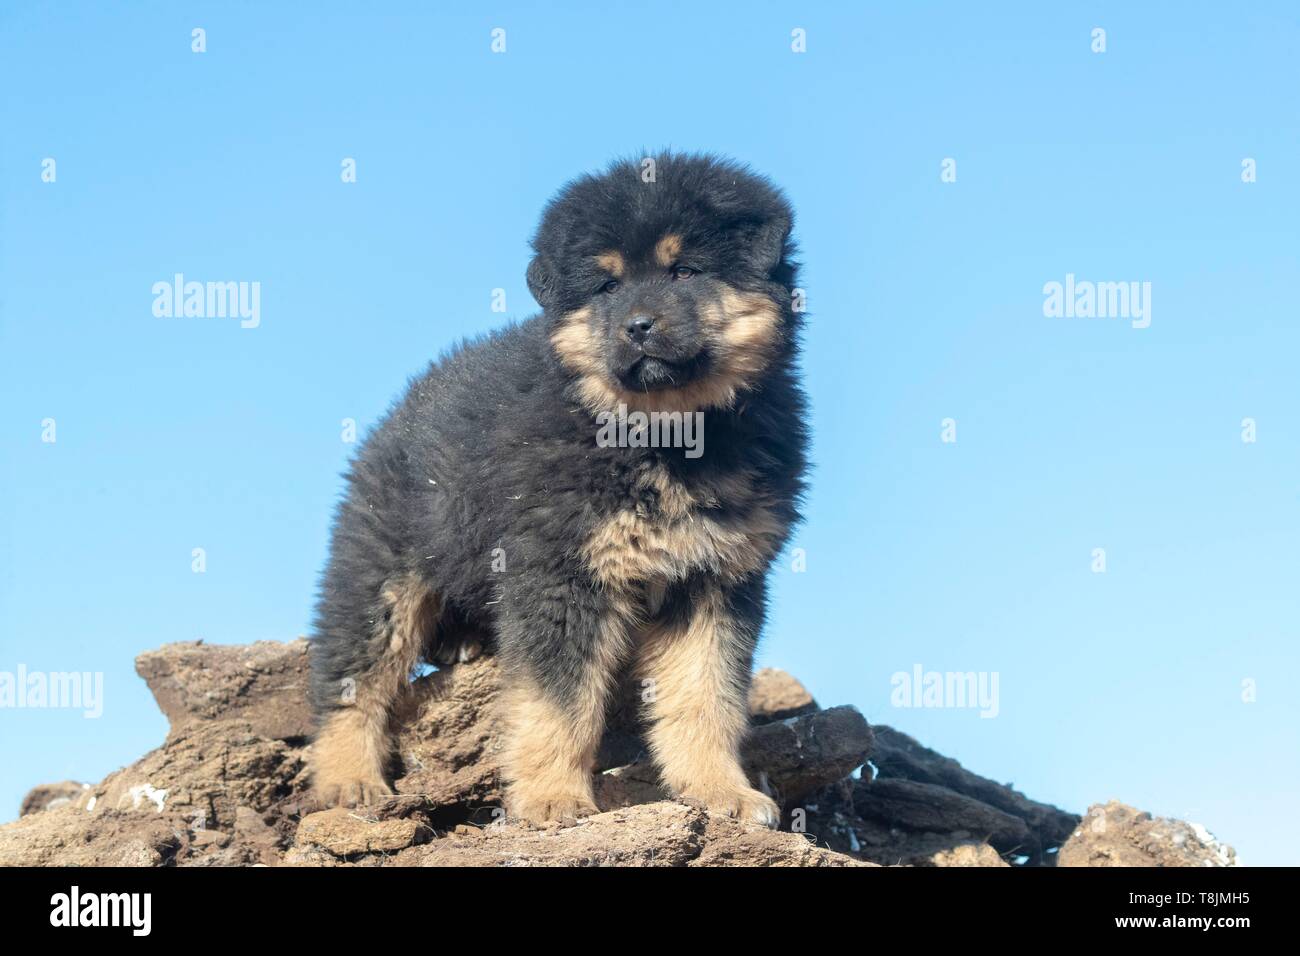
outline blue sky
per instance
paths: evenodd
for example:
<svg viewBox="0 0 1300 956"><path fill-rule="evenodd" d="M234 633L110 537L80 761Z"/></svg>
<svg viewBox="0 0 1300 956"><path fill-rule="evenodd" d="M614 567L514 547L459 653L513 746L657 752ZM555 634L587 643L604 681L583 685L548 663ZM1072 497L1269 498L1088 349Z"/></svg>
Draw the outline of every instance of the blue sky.
<svg viewBox="0 0 1300 956"><path fill-rule="evenodd" d="M1300 404L1296 368L1299 259L1296 13L1291 4L748 3L334 5L7 3L0 15L0 443L0 670L103 671L103 717L49 709L0 709L0 816L12 815L28 786L65 777L94 781L160 742L167 726L132 667L134 654L170 641L288 639L305 632L348 446L340 422L373 423L409 375L454 342L534 311L524 280L528 239L542 204L566 178L649 147L713 150L747 161L785 187L797 210L808 300L805 371L813 406L815 476L802 531L807 571L778 565L762 662L796 672L824 704L850 703L985 774L1073 810L1110 798L1206 824L1251 863L1300 863L1300 835L1282 824L1300 800L1300 567ZM180 272L193 279L260 282L261 323L154 317L152 286ZM1044 285L1070 274L1081 280L1151 282L1151 321L1044 317ZM891 707L892 674L922 669L998 674L999 712ZM192 28L206 29L207 52L191 52ZM193 548L206 549L207 572L191 572ZM806 30L807 52L791 52L792 29ZM357 183L340 181L346 157L356 159ZM506 30L506 53L490 51L495 27ZM505 289L507 313L492 312L493 289ZM1106 52L1092 52L1094 27L1106 29ZM1244 158L1256 160L1257 182L1242 182ZM940 181L944 159L956 160L956 182ZM956 443L940 440L945 418L956 420Z"/></svg>

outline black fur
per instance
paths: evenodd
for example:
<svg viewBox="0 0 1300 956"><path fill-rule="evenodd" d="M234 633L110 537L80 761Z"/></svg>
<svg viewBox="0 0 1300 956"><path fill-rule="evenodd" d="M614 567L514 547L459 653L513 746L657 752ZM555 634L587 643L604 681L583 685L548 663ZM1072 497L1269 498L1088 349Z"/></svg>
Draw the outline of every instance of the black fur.
<svg viewBox="0 0 1300 956"><path fill-rule="evenodd" d="M655 182L644 182L640 161L615 162L602 174L568 184L544 211L527 280L545 312L452 351L421 374L366 439L347 473L347 493L336 514L328 566L324 571L312 645L312 690L315 707L325 715L339 706L342 680L364 674L382 651L371 638L386 608L380 596L386 581L414 573L440 598L443 617L436 640L446 644L471 629L493 635L506 672L527 673L561 704L568 700L600 633L598 624L608 599L579 558L580 545L602 520L637 503L653 514L655 494L634 489L647 464L658 464L704 501L718 522L742 521L752 503L729 492L726 477L745 469L772 501L786 538L797 518L805 468L805 401L795 373L799 316L790 306L797 268L790 239L792 211L774 186L738 165L708 156L655 156ZM564 315L588 306L601 333L609 373L625 386L644 391L670 389L711 375L710 356L698 352L700 310L726 287L766 297L780 310L780 341L764 372L738 395L732 407L705 410L703 456L688 459L679 448L599 447L594 412L577 397L573 373L560 362L548 337ZM738 657L746 674L763 617L764 571L728 587L728 603L748 638ZM647 262L650 248L668 231L680 235L684 250L679 268L697 270L684 278ZM624 251L630 268L616 289L592 258L611 249ZM707 570L673 583L659 614L677 614ZM640 314L654 315L650 337L639 346L627 339L627 321Z"/></svg>

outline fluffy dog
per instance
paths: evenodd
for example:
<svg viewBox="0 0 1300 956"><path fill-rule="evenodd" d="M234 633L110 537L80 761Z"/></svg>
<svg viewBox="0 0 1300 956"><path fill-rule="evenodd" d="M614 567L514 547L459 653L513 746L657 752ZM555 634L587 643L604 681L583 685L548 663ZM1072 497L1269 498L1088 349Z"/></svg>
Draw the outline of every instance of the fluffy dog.
<svg viewBox="0 0 1300 956"><path fill-rule="evenodd" d="M313 748L314 781L323 801L352 806L388 795L392 718L417 663L468 660L489 640L502 664L506 809L516 817L545 822L594 812L592 771L611 690L629 672L644 683L648 742L666 785L678 795L750 821L776 826L778 806L750 785L739 761L753 653L764 620L766 572L797 521L805 467L805 401L795 370L800 317L791 302L796 279L789 204L769 182L732 162L708 156L669 154L612 164L603 174L573 180L549 203L535 237L527 284L544 312L451 352L420 375L363 443L348 473L346 495L337 511L312 642L313 698L322 723ZM671 440L700 425L691 450Z"/></svg>

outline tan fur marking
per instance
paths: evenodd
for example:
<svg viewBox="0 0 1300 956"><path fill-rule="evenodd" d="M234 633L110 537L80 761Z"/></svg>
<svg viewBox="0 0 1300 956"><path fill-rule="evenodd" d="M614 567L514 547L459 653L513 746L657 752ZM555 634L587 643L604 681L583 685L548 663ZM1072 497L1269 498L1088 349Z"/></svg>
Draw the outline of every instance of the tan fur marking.
<svg viewBox="0 0 1300 956"><path fill-rule="evenodd" d="M551 336L552 345L565 367L576 376L582 403L592 412L615 411L621 402L631 411L687 411L732 407L740 391L753 385L767 367L781 341L780 313L775 303L763 296L727 288L717 302L706 307L701 314L701 324L713 364L709 375L679 388L647 392L629 391L611 378L605 363L599 336L590 327L591 311L586 306L564 316Z"/></svg>
<svg viewBox="0 0 1300 956"><path fill-rule="evenodd" d="M501 703L507 716L507 744L502 757L502 768L508 782L506 805L511 816L538 822L582 816L595 812L591 773L600 730L588 713L586 720L580 722L557 706L534 687L517 687L503 693Z"/></svg>
<svg viewBox="0 0 1300 956"><path fill-rule="evenodd" d="M725 523L697 513L697 504L685 488L671 481L661 469L648 475L643 484L658 490L659 507L653 515L636 508L620 510L599 524L583 544L581 554L601 586L617 592L638 593L644 584L681 581L696 571L707 571L733 584L762 570L778 549L785 530L770 501L740 475L729 480L734 484L733 515Z"/></svg>
<svg viewBox="0 0 1300 956"><path fill-rule="evenodd" d="M661 266L666 267L672 266L677 260L683 247L682 239L679 235L670 233L663 236L655 246L654 254L656 262Z"/></svg>
<svg viewBox="0 0 1300 956"><path fill-rule="evenodd" d="M744 665L734 657L741 652L741 638L727 612L723 598L717 590L710 587L696 597L685 625L659 624L648 629L638 647L637 675L651 684L649 743L667 785L678 795L748 821L774 826L780 817L774 801L751 787L739 760L739 750L748 726L746 691L733 677Z"/></svg>
<svg viewBox="0 0 1300 956"><path fill-rule="evenodd" d="M691 519L693 509L698 505L694 497L685 485L672 479L666 468L659 466L650 471L644 482L657 493L660 511L671 520Z"/></svg>
<svg viewBox="0 0 1300 956"><path fill-rule="evenodd" d="M629 645L628 627L633 615L629 605L618 600L605 623L595 654L578 684L572 705L562 708L527 678L508 678L500 699L507 734L501 764L507 784L506 807L511 815L538 823L596 813L592 779L595 757L604 728L608 701L618 672L626 659Z"/></svg>
<svg viewBox="0 0 1300 956"><path fill-rule="evenodd" d="M615 250L609 250L596 255L595 259L598 266L616 278L621 278L626 270L625 261L621 253Z"/></svg>
<svg viewBox="0 0 1300 956"><path fill-rule="evenodd" d="M354 699L327 719L311 748L311 769L314 786L321 803L354 806L373 802L393 792L385 777L385 766L392 753L391 720L409 685L408 678L433 630L439 613L439 601L416 576L405 576L389 582L380 596L389 617L376 620L372 640L380 644L379 658L370 670L356 678Z"/></svg>

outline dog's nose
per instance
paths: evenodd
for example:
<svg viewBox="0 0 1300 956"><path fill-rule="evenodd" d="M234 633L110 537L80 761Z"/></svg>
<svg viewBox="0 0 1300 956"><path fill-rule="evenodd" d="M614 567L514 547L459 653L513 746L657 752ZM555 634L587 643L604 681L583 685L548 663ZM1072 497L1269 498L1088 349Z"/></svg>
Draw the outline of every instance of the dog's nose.
<svg viewBox="0 0 1300 956"><path fill-rule="evenodd" d="M643 343L654 323L654 319L648 315L639 313L632 316L626 326L625 332L633 342L639 344Z"/></svg>

